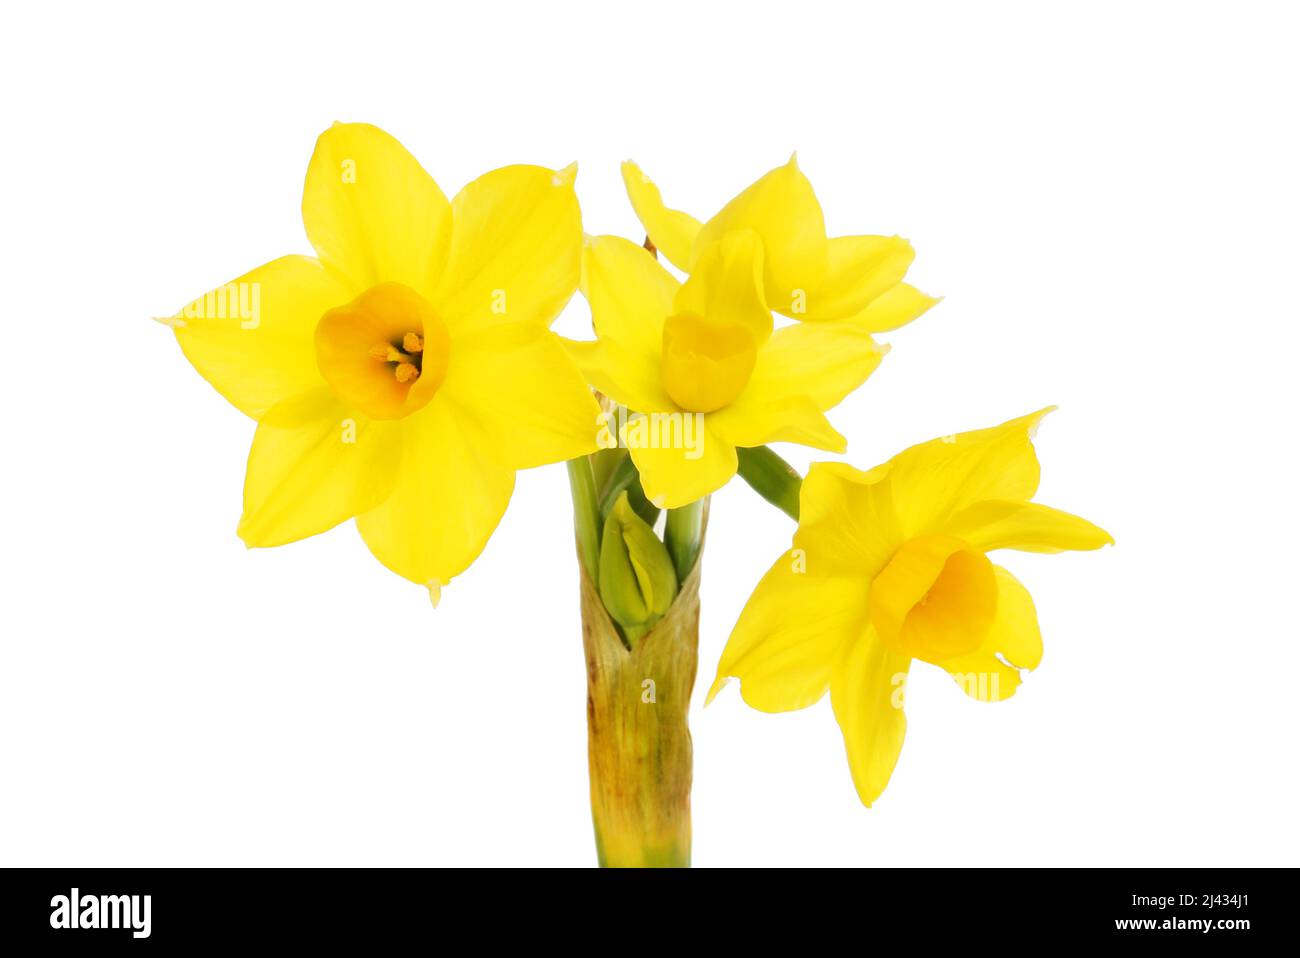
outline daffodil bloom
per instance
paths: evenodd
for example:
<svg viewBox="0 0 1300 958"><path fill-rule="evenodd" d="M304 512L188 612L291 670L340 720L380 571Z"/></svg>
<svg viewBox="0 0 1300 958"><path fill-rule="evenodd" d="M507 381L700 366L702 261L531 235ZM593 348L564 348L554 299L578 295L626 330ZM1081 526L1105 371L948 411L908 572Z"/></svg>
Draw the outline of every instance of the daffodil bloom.
<svg viewBox="0 0 1300 958"><path fill-rule="evenodd" d="M239 534L249 546L275 546L314 535L354 517L366 544L387 568L434 591L468 566L483 548L511 497L516 470L582 455L596 448L596 401L548 326L570 298L578 283L582 234L572 168L560 171L521 165L494 170L469 184L450 203L433 179L395 139L371 125L337 123L319 138L308 169L302 204L304 227L318 257L288 256L272 261L198 299L170 321L187 359L224 397L258 422L248 464Z"/></svg>
<svg viewBox="0 0 1300 958"><path fill-rule="evenodd" d="M748 601L723 653L710 701L730 676L741 679L741 696L752 707L769 713L799 709L817 702L829 688L835 715L843 733L853 779L862 802L869 806L884 791L904 739L903 687L913 658L944 668L972 698L993 702L1010 697L1021 682L1020 669L1035 669L1042 657L1042 641L1030 593L1007 571L989 561L986 552L1007 548L1040 553L1095 549L1113 541L1109 534L1084 519L1032 502L1041 474L1031 438L1045 410L996 427L937 439L905 450L887 463L865 472L837 463L813 464L800 492L800 523L790 551L775 562Z"/></svg>
<svg viewBox="0 0 1300 958"><path fill-rule="evenodd" d="M592 237L583 252L582 289L591 306L596 341L567 344L590 383L603 393L642 416L624 425L621 437L630 450L647 497L660 508L676 508L700 499L724 485L737 472L737 447L754 447L777 441L796 442L826 450L844 451L845 441L823 415L870 375L886 351L861 324L843 322L792 324L775 330L764 292L765 247L756 231L742 228L708 247L683 285L644 248L615 236Z"/></svg>
<svg viewBox="0 0 1300 958"><path fill-rule="evenodd" d="M665 207L658 187L630 160L621 167L628 196L653 245L683 272L693 273L712 247L733 231L748 229L758 233L764 247L763 284L768 305L777 312L798 320L829 320L850 318L874 333L893 329L921 315L937 301L902 281L915 255L908 241L896 236L857 235L828 238L822 210L811 184L792 157L788 163L769 172L726 204L715 216L703 223L685 212Z"/></svg>

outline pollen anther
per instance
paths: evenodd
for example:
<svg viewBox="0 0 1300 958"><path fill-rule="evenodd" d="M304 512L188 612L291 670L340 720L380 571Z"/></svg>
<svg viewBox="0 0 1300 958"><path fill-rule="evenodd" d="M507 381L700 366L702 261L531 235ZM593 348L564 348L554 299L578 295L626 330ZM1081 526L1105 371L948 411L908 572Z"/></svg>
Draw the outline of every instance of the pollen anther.
<svg viewBox="0 0 1300 958"><path fill-rule="evenodd" d="M411 361L411 357L392 345L387 343L379 343L372 347L369 354L374 358L383 361L395 363L403 363Z"/></svg>

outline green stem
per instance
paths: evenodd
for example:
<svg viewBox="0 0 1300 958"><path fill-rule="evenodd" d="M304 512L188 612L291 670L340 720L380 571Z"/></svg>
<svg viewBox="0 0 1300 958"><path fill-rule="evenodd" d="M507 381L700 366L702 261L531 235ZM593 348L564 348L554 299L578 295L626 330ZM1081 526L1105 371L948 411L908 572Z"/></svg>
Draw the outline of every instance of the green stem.
<svg viewBox="0 0 1300 958"><path fill-rule="evenodd" d="M588 457L583 456L567 461L574 510L575 533L581 558L588 576L594 581L598 577L600 524L592 466Z"/></svg>
<svg viewBox="0 0 1300 958"><path fill-rule="evenodd" d="M630 456L619 462L606 482L599 499L599 516L607 516L622 492L626 490L638 480L638 473L635 465Z"/></svg>
<svg viewBox="0 0 1300 958"><path fill-rule="evenodd" d="M629 454L627 450L615 447L601 449L589 456L595 483L595 488L598 495L603 488L619 462L623 459L627 458Z"/></svg>
<svg viewBox="0 0 1300 958"><path fill-rule="evenodd" d="M695 563L699 550L703 527L703 516L706 499L701 499L682 507L668 510L664 532L665 544L673 561L679 583L684 582Z"/></svg>
<svg viewBox="0 0 1300 958"><path fill-rule="evenodd" d="M739 474L755 491L795 520L799 520L799 493L802 480L797 471L766 445L753 448L738 448Z"/></svg>

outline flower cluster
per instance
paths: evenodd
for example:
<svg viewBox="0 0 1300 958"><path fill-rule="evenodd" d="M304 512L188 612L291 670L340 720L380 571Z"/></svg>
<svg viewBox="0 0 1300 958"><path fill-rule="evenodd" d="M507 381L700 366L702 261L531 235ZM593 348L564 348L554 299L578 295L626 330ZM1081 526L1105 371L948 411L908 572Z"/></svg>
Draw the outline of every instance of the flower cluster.
<svg viewBox="0 0 1300 958"><path fill-rule="evenodd" d="M315 256L285 255L199 297L169 320L187 359L228 401L258 422L247 469L239 534L250 546L275 546L321 533L351 518L381 563L437 595L478 556L506 510L518 469L569 461L583 568L628 650L654 633L699 561L707 499L737 474L800 521L790 550L776 560L751 597L725 648L709 699L733 676L750 706L769 712L803 708L830 692L859 796L869 806L889 780L904 736L903 685L912 659L940 666L978 700L1005 700L1043 655L1036 614L1026 588L986 556L992 550L1096 549L1112 539L1084 519L1031 502L1040 477L1031 437L1044 412L914 446L870 471L817 462L803 481L766 447L784 441L841 454L848 444L825 415L874 372L888 349L875 338L919 318L938 301L904 281L915 252L902 237L866 234L828 237L819 199L793 157L737 194L706 221L664 205L659 188L630 161L622 170L629 198L648 235L643 245L615 236L583 236L574 167L511 166L485 173L450 199L396 139L366 124L336 124L320 136L308 168L301 213ZM594 339L561 339L549 327L578 289L590 305Z"/></svg>

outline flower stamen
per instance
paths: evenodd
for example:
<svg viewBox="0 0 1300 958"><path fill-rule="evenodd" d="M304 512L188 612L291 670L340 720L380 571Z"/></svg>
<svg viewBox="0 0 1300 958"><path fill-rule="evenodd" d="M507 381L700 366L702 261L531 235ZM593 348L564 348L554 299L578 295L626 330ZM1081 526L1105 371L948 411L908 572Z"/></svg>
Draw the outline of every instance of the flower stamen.
<svg viewBox="0 0 1300 958"><path fill-rule="evenodd" d="M403 335L402 350L390 343L378 343L369 349L370 356L379 361L394 364L394 375L398 382L405 384L413 381L421 374L421 354L423 350L423 338L414 332L408 332Z"/></svg>
<svg viewBox="0 0 1300 958"><path fill-rule="evenodd" d="M381 342L372 347L370 351L370 355L377 360L389 362L402 362L407 361L411 358L391 344Z"/></svg>

